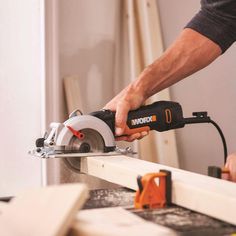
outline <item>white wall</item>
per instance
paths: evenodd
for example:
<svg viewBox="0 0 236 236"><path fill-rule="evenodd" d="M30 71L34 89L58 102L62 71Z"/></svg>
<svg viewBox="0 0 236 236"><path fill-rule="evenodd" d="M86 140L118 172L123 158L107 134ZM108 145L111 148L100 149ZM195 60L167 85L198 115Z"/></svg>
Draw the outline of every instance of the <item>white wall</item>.
<svg viewBox="0 0 236 236"><path fill-rule="evenodd" d="M30 157L27 153L34 145L35 139L40 136L41 112L41 106L40 102L41 98L42 60L41 45L42 47L42 23L41 25L42 4L40 0L8 0L1 2L0 15L0 113L1 117L0 122L0 128L1 132L0 139L0 196L14 195L17 192L23 189L34 186L39 186L41 182L41 160Z"/></svg>
<svg viewBox="0 0 236 236"><path fill-rule="evenodd" d="M229 153L236 151L236 95L235 91L236 85L236 78L235 80L236 70L235 62L236 54L236 45L233 45L228 51L208 67L176 85L172 86L171 90L172 100L178 101L182 104L185 116L190 116L192 111L208 111L211 118L217 122L223 130L228 146ZM202 124L185 127L177 132L178 150L182 168L203 173L205 173L208 165L222 165L223 161L223 148L217 131L210 125ZM200 6L200 1L192 0L181 0L177 1L165 0L157 0L159 7L163 32L163 37L166 48L173 41L180 31L198 10Z"/></svg>
<svg viewBox="0 0 236 236"><path fill-rule="evenodd" d="M112 98L113 94L114 59L115 47L115 34L116 30L114 26L116 17L117 17L116 12L119 6L119 1L115 0L72 0L69 2L65 0L59 0L59 31L60 69L60 78L62 79L67 76L74 75L79 76L81 90L79 91L82 100L85 105L82 110L85 112L90 112L97 109L101 109L102 106Z"/></svg>
<svg viewBox="0 0 236 236"><path fill-rule="evenodd" d="M58 37L55 37L55 42L57 39L58 47L58 54L56 60L58 60L58 72L56 67L55 69L58 74L58 81L55 77L55 82L59 91L58 103L55 105L59 108L60 114L59 120L62 121L68 117L65 107L65 97L63 91L63 79L68 76L75 76L79 78L79 83L78 98L84 107L77 107L85 113L100 109L104 106L107 101L113 97L113 85L115 50L115 34L116 30L114 26L118 8L119 0L73 0L69 1L65 0L53 0L58 11L55 14L55 20L57 27L57 33ZM98 181L76 174L76 172L72 173L62 161L57 160L47 165L48 183L86 181L90 187L96 186L105 187Z"/></svg>

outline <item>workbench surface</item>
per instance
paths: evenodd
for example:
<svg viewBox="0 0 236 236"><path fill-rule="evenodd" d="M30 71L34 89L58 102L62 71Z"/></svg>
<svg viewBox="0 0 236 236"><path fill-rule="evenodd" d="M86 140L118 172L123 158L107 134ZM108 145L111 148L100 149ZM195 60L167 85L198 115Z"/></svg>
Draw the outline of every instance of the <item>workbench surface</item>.
<svg viewBox="0 0 236 236"><path fill-rule="evenodd" d="M236 226L232 225L210 217L175 205L166 208L151 210L139 210L133 209L133 204L134 200L135 192L126 188L118 188L116 189L99 189L90 191L90 197L86 203L83 209L89 209L121 206L135 214L147 220L152 222L172 229L181 235L230 235L236 232Z"/></svg>

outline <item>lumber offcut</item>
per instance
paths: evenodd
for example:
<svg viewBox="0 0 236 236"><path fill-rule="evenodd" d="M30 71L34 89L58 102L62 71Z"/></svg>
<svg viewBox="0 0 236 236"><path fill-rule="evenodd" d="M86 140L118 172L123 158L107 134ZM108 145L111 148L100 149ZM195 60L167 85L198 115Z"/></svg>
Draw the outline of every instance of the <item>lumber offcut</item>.
<svg viewBox="0 0 236 236"><path fill-rule="evenodd" d="M9 236L60 236L65 235L69 229L79 209L88 197L88 190L86 186L82 184L67 184L65 185L53 186L36 189L28 190L12 199L10 203L4 205L3 211L0 215L0 235Z"/></svg>
<svg viewBox="0 0 236 236"><path fill-rule="evenodd" d="M122 155L118 156L83 157L81 160L81 171L88 174L95 176L120 185L136 190L138 188L136 180L137 176L153 172L159 172L160 169L165 169L171 171L172 175L172 202L178 205L210 216L232 224L236 225L236 219L235 215L236 209L236 184L231 182L210 177L178 169L133 158Z"/></svg>
<svg viewBox="0 0 236 236"><path fill-rule="evenodd" d="M118 208L107 208L87 210L83 210L79 212L72 226L71 235L74 236L80 235L81 236L125 236L130 235L141 236L145 235L152 236L160 235L165 236L165 235L172 236L177 234L170 229L147 221L121 208L117 207Z"/></svg>

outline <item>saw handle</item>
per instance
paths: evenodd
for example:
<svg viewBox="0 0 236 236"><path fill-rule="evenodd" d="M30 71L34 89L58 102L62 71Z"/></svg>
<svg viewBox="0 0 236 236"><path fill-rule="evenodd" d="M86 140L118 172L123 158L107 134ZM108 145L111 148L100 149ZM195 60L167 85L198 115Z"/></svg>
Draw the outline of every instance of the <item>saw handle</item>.
<svg viewBox="0 0 236 236"><path fill-rule="evenodd" d="M170 101L159 101L153 103L149 105L143 106L136 110L130 111L128 114L127 122L127 126L125 130L124 135L130 135L135 133L139 133L145 131L155 130L160 132L168 130L173 129L184 127L185 124L184 121L182 109L179 103L174 102ZM108 110L101 110L94 112L90 113L90 115L94 116L102 120L109 126L115 136L115 112Z"/></svg>
<svg viewBox="0 0 236 236"><path fill-rule="evenodd" d="M168 101L159 101L149 105L143 106L136 110L130 111L128 114L127 125L127 129L125 130L125 134L128 135L144 131L155 130L160 132L172 129L180 128L185 125L183 115L182 109L179 103Z"/></svg>

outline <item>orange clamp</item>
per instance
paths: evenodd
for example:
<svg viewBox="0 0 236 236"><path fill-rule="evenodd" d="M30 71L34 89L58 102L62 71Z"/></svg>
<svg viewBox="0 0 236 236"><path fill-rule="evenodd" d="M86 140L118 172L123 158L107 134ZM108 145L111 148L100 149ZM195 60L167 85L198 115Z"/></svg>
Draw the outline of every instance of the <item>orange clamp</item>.
<svg viewBox="0 0 236 236"><path fill-rule="evenodd" d="M158 173L149 173L143 176L138 176L137 181L139 189L136 193L135 200L135 208L139 208L137 209L144 208L162 208L166 206L171 204L171 172L166 170L160 170L160 172Z"/></svg>

